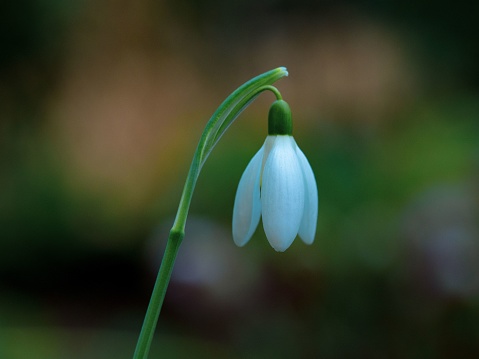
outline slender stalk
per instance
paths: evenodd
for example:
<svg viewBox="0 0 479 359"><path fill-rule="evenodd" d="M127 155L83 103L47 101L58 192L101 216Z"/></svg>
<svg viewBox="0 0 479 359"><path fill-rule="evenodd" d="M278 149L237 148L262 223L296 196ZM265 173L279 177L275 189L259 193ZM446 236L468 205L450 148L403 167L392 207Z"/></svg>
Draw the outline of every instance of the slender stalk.
<svg viewBox="0 0 479 359"><path fill-rule="evenodd" d="M163 258L156 280L145 317L133 358L147 358L163 302L174 265L175 260L182 240L185 233L172 231L170 233Z"/></svg>
<svg viewBox="0 0 479 359"><path fill-rule="evenodd" d="M147 359L156 326L179 248L184 236L185 227L188 213L194 189L201 169L209 154L222 135L243 110L262 92L268 90L273 92L277 98L282 99L279 91L270 84L289 74L285 68L277 68L256 77L242 85L229 96L220 106L207 123L194 155L182 194L174 223L169 235L168 241L151 297L137 344L133 359Z"/></svg>

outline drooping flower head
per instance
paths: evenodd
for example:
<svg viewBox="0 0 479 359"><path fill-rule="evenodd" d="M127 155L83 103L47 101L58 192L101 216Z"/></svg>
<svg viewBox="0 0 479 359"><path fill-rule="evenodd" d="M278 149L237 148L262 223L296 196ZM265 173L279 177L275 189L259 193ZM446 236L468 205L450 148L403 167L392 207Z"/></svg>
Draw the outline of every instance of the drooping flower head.
<svg viewBox="0 0 479 359"><path fill-rule="evenodd" d="M269 112L268 125L268 135L263 145L250 162L240 180L236 195L233 213L233 240L239 246L243 246L250 240L258 225L261 216L266 236L272 247L277 251L285 251L292 243L298 234L305 243L310 244L314 241L317 220L318 206L318 198L316 182L313 172L309 163L292 136L292 127L291 112L288 104L282 100L277 100L272 105Z"/></svg>

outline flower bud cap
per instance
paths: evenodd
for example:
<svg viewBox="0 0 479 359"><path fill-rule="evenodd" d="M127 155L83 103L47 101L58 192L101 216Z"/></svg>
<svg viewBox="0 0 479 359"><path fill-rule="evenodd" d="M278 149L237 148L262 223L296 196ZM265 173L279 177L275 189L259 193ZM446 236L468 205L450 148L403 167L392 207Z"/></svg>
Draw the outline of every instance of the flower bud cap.
<svg viewBox="0 0 479 359"><path fill-rule="evenodd" d="M268 120L268 135L292 135L292 120L291 111L288 103L282 100L276 100L271 106L269 111Z"/></svg>

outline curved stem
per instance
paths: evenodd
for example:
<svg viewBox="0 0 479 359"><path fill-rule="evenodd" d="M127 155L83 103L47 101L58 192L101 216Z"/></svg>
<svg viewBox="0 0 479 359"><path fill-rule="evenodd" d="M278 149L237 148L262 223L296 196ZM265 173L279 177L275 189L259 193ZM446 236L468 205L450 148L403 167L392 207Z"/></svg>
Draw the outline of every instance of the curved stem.
<svg viewBox="0 0 479 359"><path fill-rule="evenodd" d="M184 188L175 220L173 226L174 229L184 231L192 195L201 169L208 156L213 148L227 129L247 106L261 93L265 91L272 91L278 99L282 99L281 95L277 89L270 85L265 85L251 91L237 102L227 116L220 122L213 116L208 123L194 155Z"/></svg>
<svg viewBox="0 0 479 359"><path fill-rule="evenodd" d="M289 74L285 68L277 68L256 77L242 85L229 96L220 106L209 120L201 137L193 158L180 201L176 217L169 235L168 241L152 294L139 337L133 359L147 359L156 326L171 275L178 250L183 239L187 217L194 189L201 169L209 154L222 135L243 110L262 92L268 90L273 92L278 100L282 98L280 92L270 84Z"/></svg>

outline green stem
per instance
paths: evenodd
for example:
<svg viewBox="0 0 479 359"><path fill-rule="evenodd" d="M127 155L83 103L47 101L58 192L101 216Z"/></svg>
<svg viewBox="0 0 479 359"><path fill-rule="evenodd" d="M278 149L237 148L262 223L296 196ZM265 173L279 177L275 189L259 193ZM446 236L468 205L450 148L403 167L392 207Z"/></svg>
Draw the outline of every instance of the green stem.
<svg viewBox="0 0 479 359"><path fill-rule="evenodd" d="M256 77L242 85L229 96L220 106L207 123L194 155L180 201L176 217L170 233L165 251L148 307L139 337L133 359L147 359L154 333L178 251L184 236L185 227L188 213L194 189L201 169L209 154L222 135L243 110L262 92L268 90L273 92L277 99L281 99L281 94L271 84L288 74L285 68L277 68Z"/></svg>
<svg viewBox="0 0 479 359"><path fill-rule="evenodd" d="M145 317L144 322L139 337L133 359L147 358L156 326L169 282L177 254L182 240L184 236L184 232L176 232L172 230L170 233L163 258L156 280Z"/></svg>

